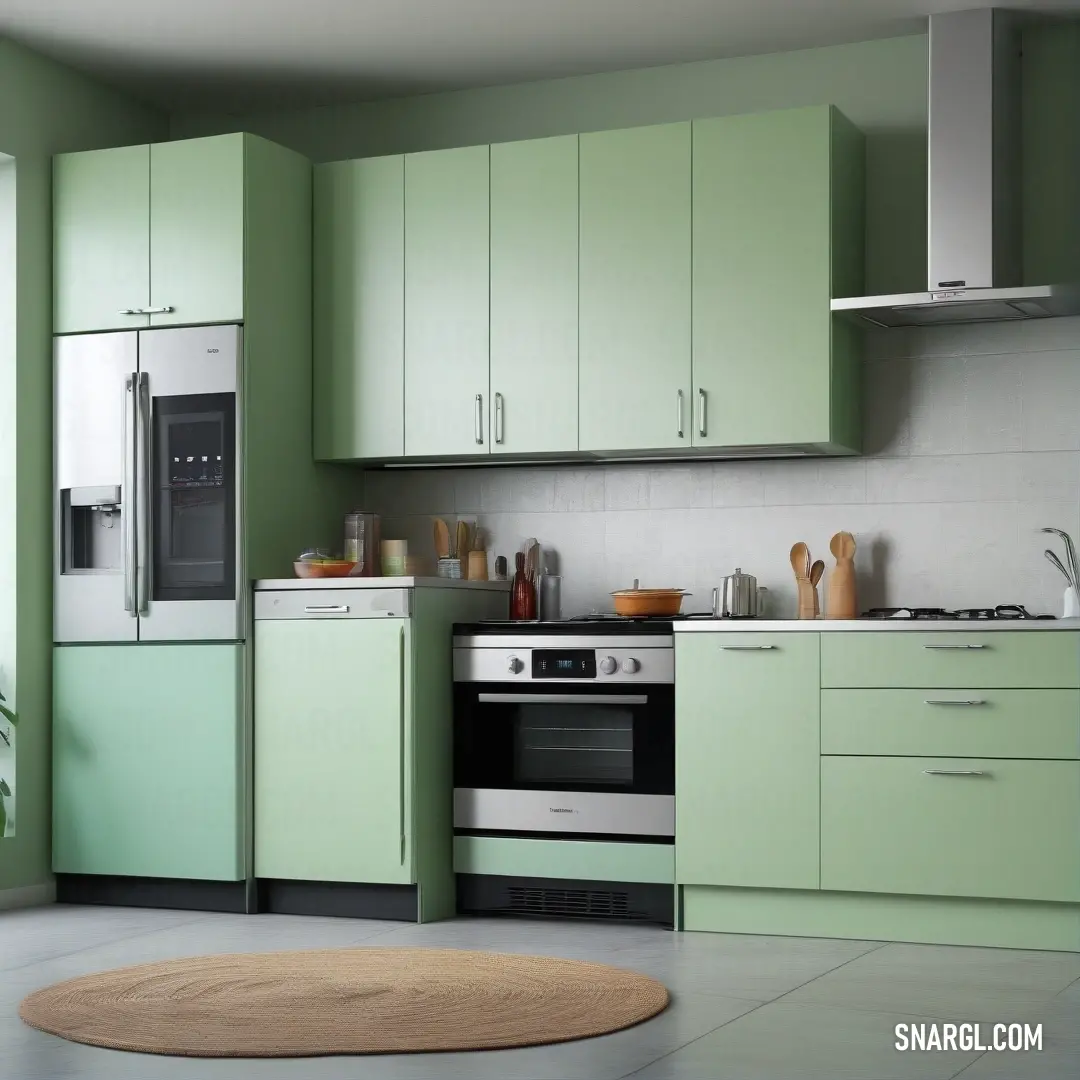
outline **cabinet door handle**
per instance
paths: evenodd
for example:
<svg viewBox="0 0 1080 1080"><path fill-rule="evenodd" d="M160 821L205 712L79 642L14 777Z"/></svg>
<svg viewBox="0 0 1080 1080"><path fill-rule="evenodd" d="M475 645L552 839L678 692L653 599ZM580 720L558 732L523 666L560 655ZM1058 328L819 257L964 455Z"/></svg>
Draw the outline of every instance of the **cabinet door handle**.
<svg viewBox="0 0 1080 1080"><path fill-rule="evenodd" d="M963 700L949 699L926 699L923 703L933 706L981 706L987 703L982 699L967 699Z"/></svg>
<svg viewBox="0 0 1080 1080"><path fill-rule="evenodd" d="M707 402L706 391L700 387L698 392L699 398L699 422L698 427L700 436L705 437L707 432Z"/></svg>
<svg viewBox="0 0 1080 1080"><path fill-rule="evenodd" d="M311 606L305 606L304 611L308 614L347 614L350 610L349 605L313 605Z"/></svg>
<svg viewBox="0 0 1080 1080"><path fill-rule="evenodd" d="M684 397L682 389L677 390L677 435L680 439L684 437L684 424L683 413Z"/></svg>
<svg viewBox="0 0 1080 1080"><path fill-rule="evenodd" d="M148 307L139 309L139 313L148 315L155 314L173 313L176 309L171 306L159 306L157 307Z"/></svg>
<svg viewBox="0 0 1080 1080"><path fill-rule="evenodd" d="M143 309L139 308L129 308L127 309L120 309L119 314L127 316L132 316L139 315L144 313Z"/></svg>
<svg viewBox="0 0 1080 1080"><path fill-rule="evenodd" d="M405 695L405 630L402 626L399 638L399 819L400 841L400 864L404 867L406 850L405 803L405 729L406 725L405 710L406 706Z"/></svg>
<svg viewBox="0 0 1080 1080"><path fill-rule="evenodd" d="M942 769L928 769L923 771L924 775L933 776L981 777L992 775L982 770Z"/></svg>
<svg viewBox="0 0 1080 1080"><path fill-rule="evenodd" d="M477 394L475 398L475 442L479 445L483 445L483 425L482 418L483 398L482 394Z"/></svg>
<svg viewBox="0 0 1080 1080"><path fill-rule="evenodd" d="M777 647L771 644L765 644L761 645L724 645L720 646L722 651L761 651L772 650Z"/></svg>
<svg viewBox="0 0 1080 1080"><path fill-rule="evenodd" d="M503 443L503 395L500 393L495 393L495 441L498 445Z"/></svg>
<svg viewBox="0 0 1080 1080"><path fill-rule="evenodd" d="M926 650L981 650L988 647L984 644L928 644L923 646Z"/></svg>

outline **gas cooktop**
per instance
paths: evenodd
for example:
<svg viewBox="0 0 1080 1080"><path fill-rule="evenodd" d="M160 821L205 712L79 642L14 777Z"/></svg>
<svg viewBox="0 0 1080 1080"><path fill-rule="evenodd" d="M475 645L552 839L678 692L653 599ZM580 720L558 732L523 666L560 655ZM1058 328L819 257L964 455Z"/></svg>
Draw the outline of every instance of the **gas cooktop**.
<svg viewBox="0 0 1080 1080"><path fill-rule="evenodd" d="M1055 615L1033 614L1020 605L1000 605L992 608L977 608L950 610L939 608L876 608L868 610L861 617L867 619L910 619L931 621L954 620L966 621L1011 620L1053 620Z"/></svg>
<svg viewBox="0 0 1080 1080"><path fill-rule="evenodd" d="M455 634L560 634L586 635L591 634L628 634L641 633L660 634L672 632L673 622L694 618L711 618L711 614L687 614L665 617L629 617L603 613L595 613L560 620L542 621L486 620L475 623L454 625Z"/></svg>

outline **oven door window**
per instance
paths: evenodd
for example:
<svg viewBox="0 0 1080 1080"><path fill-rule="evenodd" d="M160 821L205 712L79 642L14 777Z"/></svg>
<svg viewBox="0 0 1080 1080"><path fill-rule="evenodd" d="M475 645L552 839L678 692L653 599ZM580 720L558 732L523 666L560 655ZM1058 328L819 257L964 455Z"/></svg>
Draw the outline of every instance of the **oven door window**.
<svg viewBox="0 0 1080 1080"><path fill-rule="evenodd" d="M673 794L674 756L674 698L672 686L635 687L633 693L613 694L609 688L575 688L575 693L561 693L551 688L523 691L518 686L456 686L455 759L455 787L612 792L643 794Z"/></svg>

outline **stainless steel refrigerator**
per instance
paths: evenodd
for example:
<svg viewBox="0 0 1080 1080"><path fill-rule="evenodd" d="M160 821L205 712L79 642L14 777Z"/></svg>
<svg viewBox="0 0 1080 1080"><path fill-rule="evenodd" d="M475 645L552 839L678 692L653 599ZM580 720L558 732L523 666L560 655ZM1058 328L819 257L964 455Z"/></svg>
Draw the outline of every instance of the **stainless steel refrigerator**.
<svg viewBox="0 0 1080 1080"><path fill-rule="evenodd" d="M242 330L238 325L221 325L56 337L54 382L55 510L53 704L53 864L60 899L244 909L250 862L250 736L244 547Z"/></svg>
<svg viewBox="0 0 1080 1080"><path fill-rule="evenodd" d="M58 643L242 640L243 634L242 515L241 487L240 328L234 325L57 337L55 345L55 537L54 640Z"/></svg>

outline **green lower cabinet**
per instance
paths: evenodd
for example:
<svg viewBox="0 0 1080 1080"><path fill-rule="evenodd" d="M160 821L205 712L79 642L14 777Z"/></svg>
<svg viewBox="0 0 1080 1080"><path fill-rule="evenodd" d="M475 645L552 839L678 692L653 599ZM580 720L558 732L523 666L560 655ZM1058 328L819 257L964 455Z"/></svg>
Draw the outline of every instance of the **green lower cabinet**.
<svg viewBox="0 0 1080 1080"><path fill-rule="evenodd" d="M338 882L409 884L415 881L411 845L410 723L406 702L410 630L403 618L257 620L255 629L254 786L255 803L254 846L256 878Z"/></svg>
<svg viewBox="0 0 1080 1080"><path fill-rule="evenodd" d="M1030 630L1013 632L895 631L822 633L821 688L1018 689L1080 688L1080 634L1067 631Z"/></svg>
<svg viewBox="0 0 1080 1080"><path fill-rule="evenodd" d="M454 869L456 873L538 878L668 884L675 883L674 848L670 845L611 842L532 839L528 838L459 836L454 839Z"/></svg>
<svg viewBox="0 0 1080 1080"><path fill-rule="evenodd" d="M819 883L819 634L716 633L676 634L676 873L679 884L816 889Z"/></svg>
<svg viewBox="0 0 1080 1080"><path fill-rule="evenodd" d="M989 759L829 756L821 758L821 886L822 890L1075 902L1080 901L1080 762Z"/></svg>
<svg viewBox="0 0 1080 1080"><path fill-rule="evenodd" d="M243 647L236 644L60 646L54 649L53 774L53 869L56 873L234 881L246 876L243 855Z"/></svg>
<svg viewBox="0 0 1080 1080"><path fill-rule="evenodd" d="M993 757L1027 759L1080 759L1080 690L979 690L841 689L821 691L821 750L824 755L975 757Z"/></svg>

